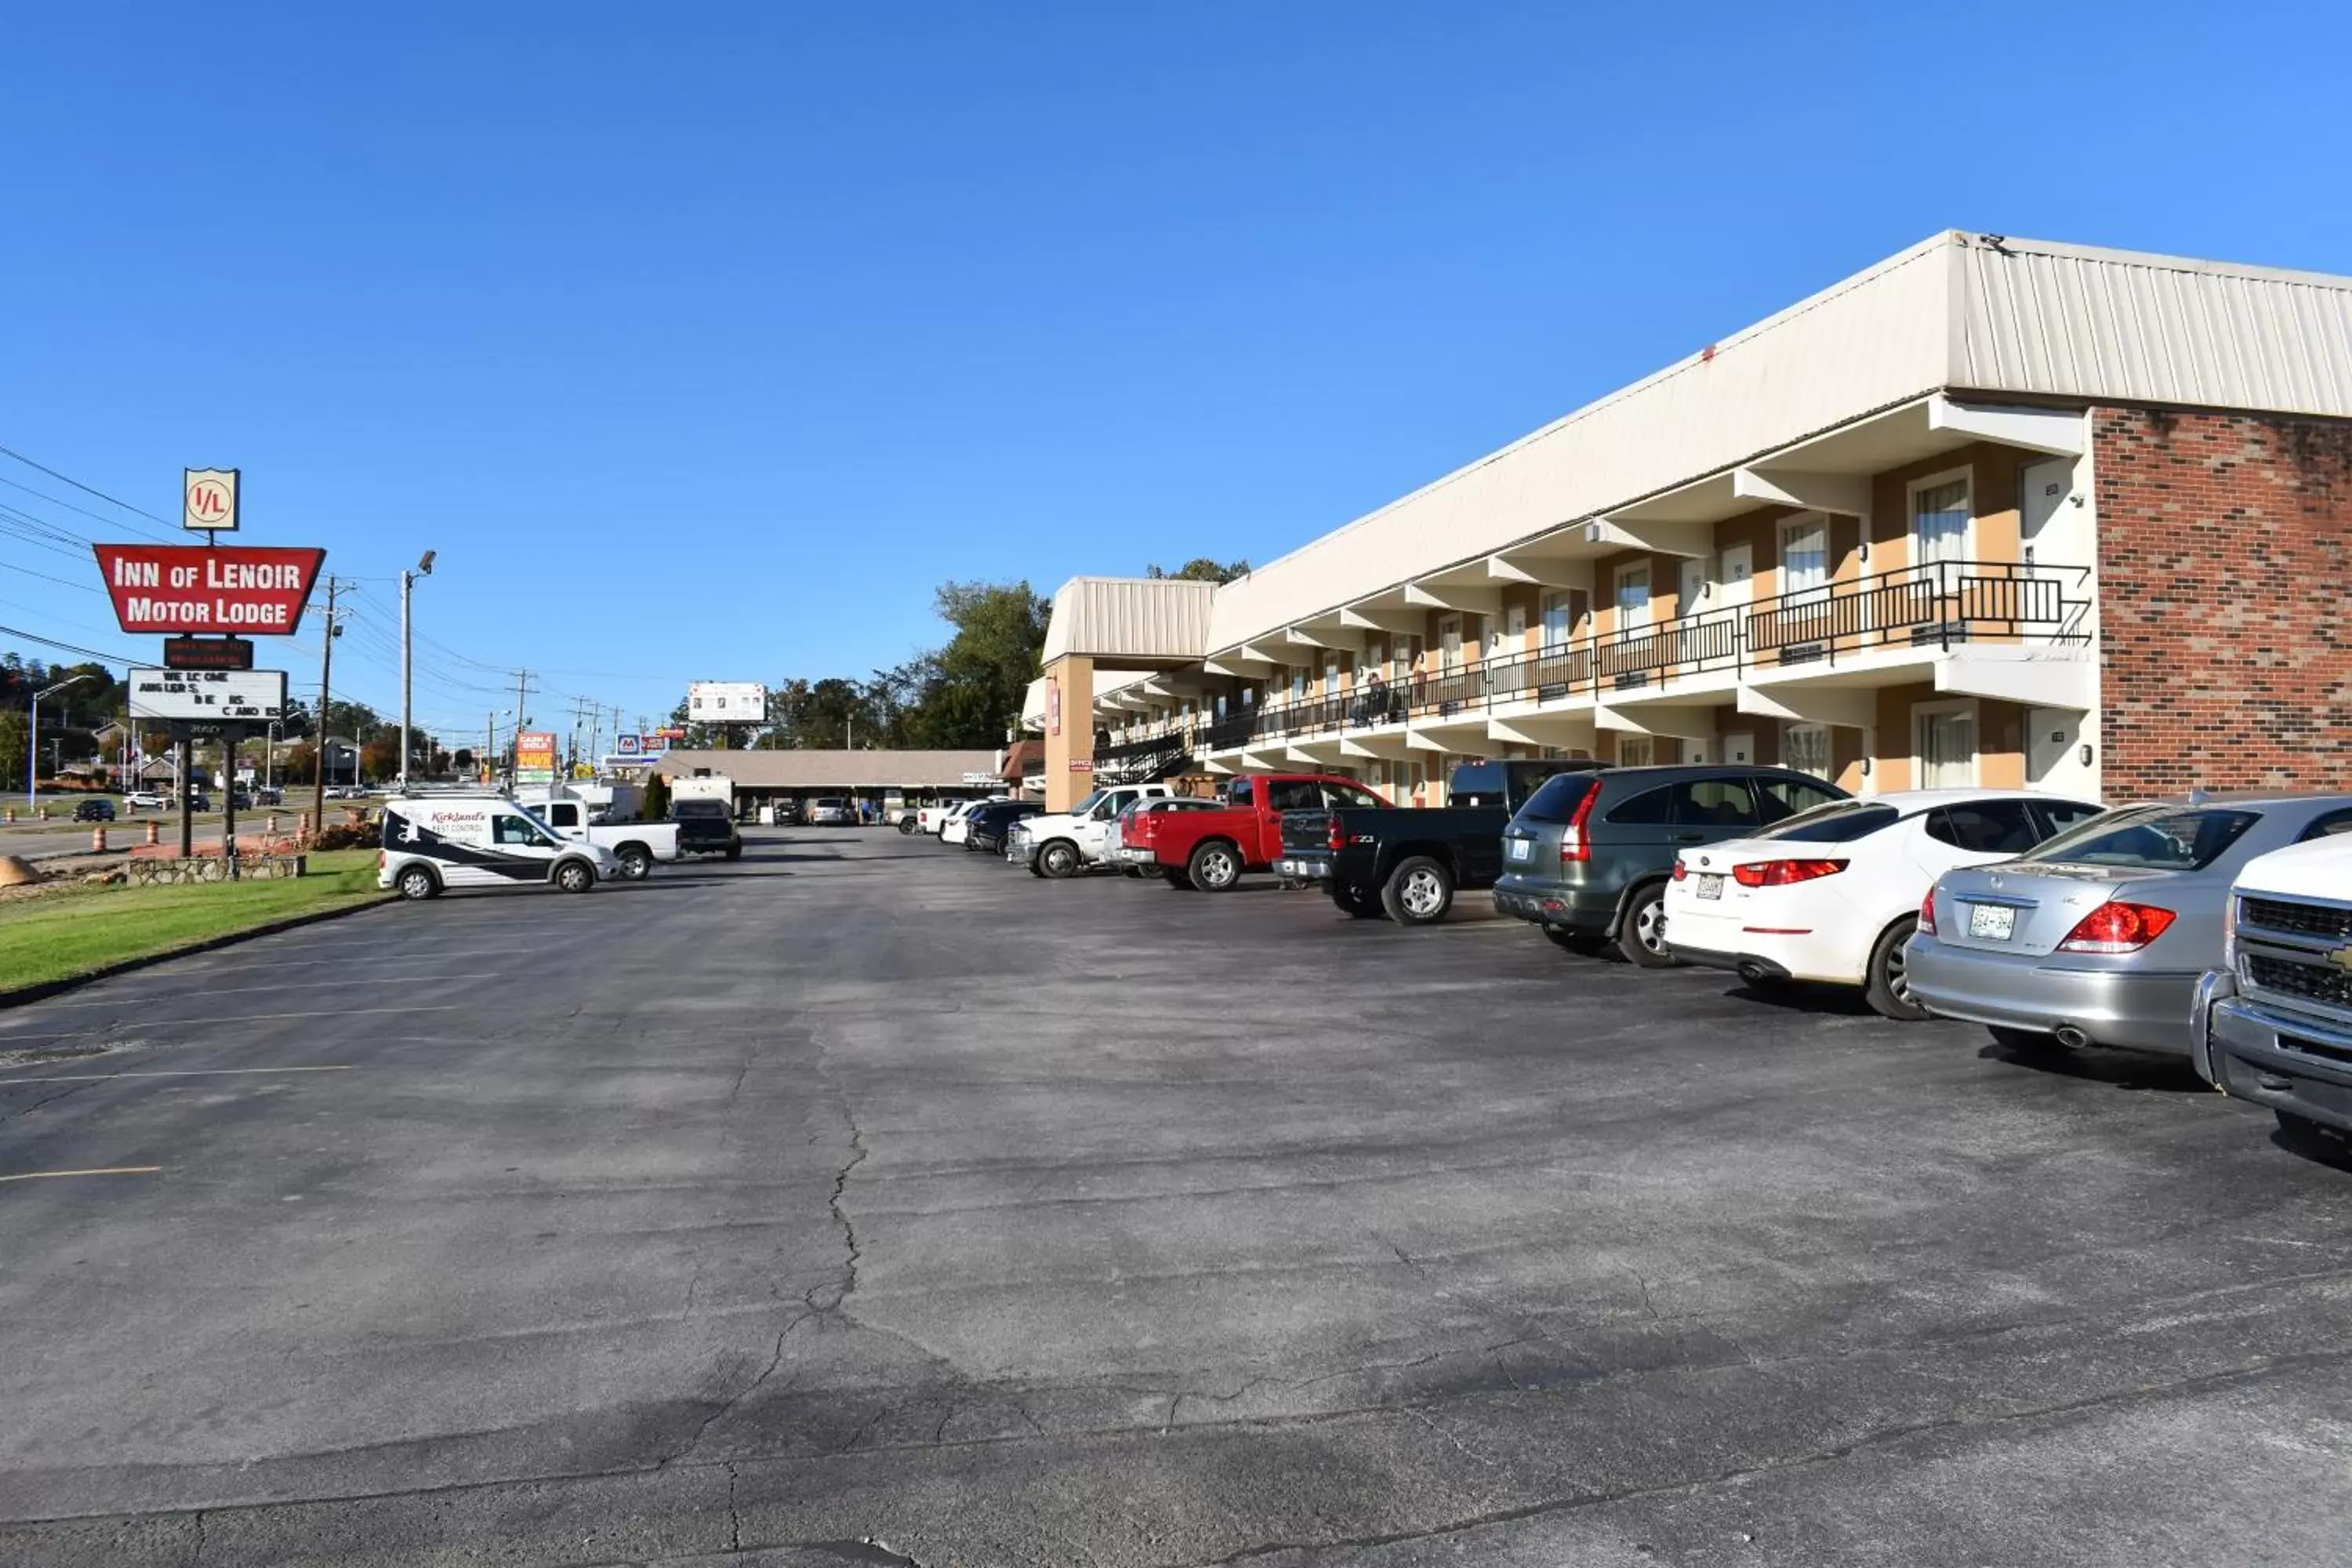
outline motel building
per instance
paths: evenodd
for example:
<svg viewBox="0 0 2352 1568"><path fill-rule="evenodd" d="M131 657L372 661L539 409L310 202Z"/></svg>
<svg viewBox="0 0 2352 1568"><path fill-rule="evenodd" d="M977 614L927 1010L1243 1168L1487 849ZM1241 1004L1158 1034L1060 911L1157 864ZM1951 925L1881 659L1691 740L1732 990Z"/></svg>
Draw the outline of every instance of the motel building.
<svg viewBox="0 0 2352 1568"><path fill-rule="evenodd" d="M1470 758L1588 756L1622 764L1701 761L1785 764L1864 795L1936 785L2028 786L2116 800L2204 788L2352 786L2352 279L1951 232L1914 247L1223 585L1079 576L1060 590L1024 724L1043 740L1046 799L1059 808L1100 782L1314 769L1350 774L1404 804L1440 805L1451 766Z"/></svg>

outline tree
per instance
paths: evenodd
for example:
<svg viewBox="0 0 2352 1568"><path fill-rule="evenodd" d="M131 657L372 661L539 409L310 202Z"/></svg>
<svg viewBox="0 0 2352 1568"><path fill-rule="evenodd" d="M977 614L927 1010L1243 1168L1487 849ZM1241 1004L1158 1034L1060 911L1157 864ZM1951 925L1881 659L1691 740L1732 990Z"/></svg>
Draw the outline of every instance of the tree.
<svg viewBox="0 0 2352 1568"><path fill-rule="evenodd" d="M670 793L667 779L658 771L648 775L644 787L640 814L645 820L653 821L666 817L668 811Z"/></svg>
<svg viewBox="0 0 2352 1568"><path fill-rule="evenodd" d="M30 731L29 712L24 708L10 708L0 711L0 791L19 784L26 778Z"/></svg>
<svg viewBox="0 0 2352 1568"><path fill-rule="evenodd" d="M1192 560L1171 572L1155 564L1147 564L1146 577L1156 580L1178 580L1199 581L1223 584L1247 574L1251 568L1246 559L1227 564L1219 563L1211 558L1200 557Z"/></svg>
<svg viewBox="0 0 2352 1568"><path fill-rule="evenodd" d="M919 747L975 749L998 746L1017 721L1029 681L1037 675L1052 605L1024 581L1015 584L948 583L937 591L938 614L956 629L948 644L932 656L924 688L906 723L909 741Z"/></svg>

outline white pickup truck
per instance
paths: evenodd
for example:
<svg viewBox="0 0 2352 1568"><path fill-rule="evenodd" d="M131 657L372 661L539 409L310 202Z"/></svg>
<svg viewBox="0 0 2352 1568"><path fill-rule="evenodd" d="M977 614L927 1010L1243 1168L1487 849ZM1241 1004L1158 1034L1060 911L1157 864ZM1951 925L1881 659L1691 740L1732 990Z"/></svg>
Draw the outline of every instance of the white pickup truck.
<svg viewBox="0 0 2352 1568"><path fill-rule="evenodd" d="M2192 1061L2202 1077L2229 1094L2269 1106L2275 1113L2283 1141L2303 1152L2338 1162L2352 1157L2352 833L2341 833L2258 856L2242 868L2229 894L2222 968L2202 976L2192 1009Z"/></svg>
<svg viewBox="0 0 2352 1568"><path fill-rule="evenodd" d="M1165 784L1105 786L1086 796L1066 813L1032 816L1015 824L1006 841L1006 858L1031 869L1037 876L1055 879L1069 877L1102 860L1109 834L1121 814L1142 799L1167 797L1174 792Z"/></svg>
<svg viewBox="0 0 2352 1568"><path fill-rule="evenodd" d="M564 838L592 843L611 852L618 863L622 878L633 880L646 879L655 862L674 862L681 858L677 826L675 822L610 821L589 801L561 787L519 795L517 803Z"/></svg>

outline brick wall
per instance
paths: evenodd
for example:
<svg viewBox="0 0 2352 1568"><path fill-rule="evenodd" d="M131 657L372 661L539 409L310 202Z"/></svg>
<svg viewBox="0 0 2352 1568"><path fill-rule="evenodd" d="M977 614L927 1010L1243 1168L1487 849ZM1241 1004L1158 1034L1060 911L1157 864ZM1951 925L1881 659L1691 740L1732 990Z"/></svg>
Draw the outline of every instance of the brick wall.
<svg viewBox="0 0 2352 1568"><path fill-rule="evenodd" d="M2274 416L2104 408L2094 410L2102 606L2105 788L2110 798L2189 788L2352 788L2352 423Z"/></svg>

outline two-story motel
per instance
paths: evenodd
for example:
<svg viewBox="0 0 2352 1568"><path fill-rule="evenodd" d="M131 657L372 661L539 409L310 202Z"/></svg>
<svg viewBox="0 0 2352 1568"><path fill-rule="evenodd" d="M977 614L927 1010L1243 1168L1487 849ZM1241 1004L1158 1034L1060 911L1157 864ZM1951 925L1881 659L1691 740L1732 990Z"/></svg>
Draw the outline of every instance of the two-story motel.
<svg viewBox="0 0 2352 1568"><path fill-rule="evenodd" d="M1920 244L1223 585L1081 576L1061 588L1025 722L1044 733L1046 798L1058 808L1101 779L1311 768L1348 773L1405 802L1438 803L1449 767L1468 757L1587 755L1612 762L1759 761L1806 769L1860 794L1948 784L2024 785L2116 798L2187 789L2352 784L2352 279L1952 232Z"/></svg>

